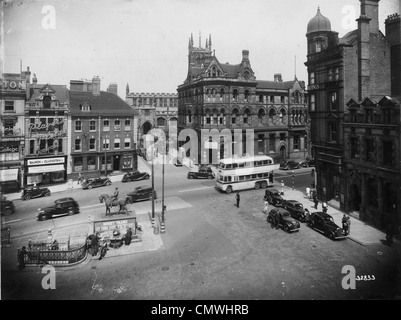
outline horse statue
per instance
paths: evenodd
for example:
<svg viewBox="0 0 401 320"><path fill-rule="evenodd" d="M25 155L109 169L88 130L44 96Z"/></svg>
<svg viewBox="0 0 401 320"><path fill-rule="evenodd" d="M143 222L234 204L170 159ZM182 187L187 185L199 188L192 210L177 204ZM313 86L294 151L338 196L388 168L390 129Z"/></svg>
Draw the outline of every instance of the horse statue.
<svg viewBox="0 0 401 320"><path fill-rule="evenodd" d="M119 211L116 213L118 214L122 211L128 212L126 205L128 204L132 204L132 200L130 196L126 195L117 199L112 199L109 195L105 194L101 194L99 197L100 204L101 203L105 202L106 210L106 216L108 213L111 214L111 207L118 206L119 206Z"/></svg>

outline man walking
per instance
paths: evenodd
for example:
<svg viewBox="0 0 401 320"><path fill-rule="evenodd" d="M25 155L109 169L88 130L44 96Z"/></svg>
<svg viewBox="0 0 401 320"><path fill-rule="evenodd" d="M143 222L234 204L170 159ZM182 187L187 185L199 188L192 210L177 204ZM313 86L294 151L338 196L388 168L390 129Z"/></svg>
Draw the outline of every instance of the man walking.
<svg viewBox="0 0 401 320"><path fill-rule="evenodd" d="M318 207L318 203L319 203L318 199L316 195L314 195L314 196L313 200L314 198L315 209L319 208Z"/></svg>
<svg viewBox="0 0 401 320"><path fill-rule="evenodd" d="M344 235L349 235L350 233L350 218L345 212L342 219L342 224L344 232Z"/></svg>
<svg viewBox="0 0 401 320"><path fill-rule="evenodd" d="M239 208L240 200L240 195L238 191L236 194L236 202L237 208Z"/></svg>

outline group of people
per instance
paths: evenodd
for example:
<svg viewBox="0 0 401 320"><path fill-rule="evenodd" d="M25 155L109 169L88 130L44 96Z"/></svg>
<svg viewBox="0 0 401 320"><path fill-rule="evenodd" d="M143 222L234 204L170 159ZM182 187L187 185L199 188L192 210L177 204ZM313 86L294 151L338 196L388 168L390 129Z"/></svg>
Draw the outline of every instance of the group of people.
<svg viewBox="0 0 401 320"><path fill-rule="evenodd" d="M270 214L269 212L271 219L271 227L275 229L279 229L280 218L280 214L277 212L273 210L273 212L272 210Z"/></svg>

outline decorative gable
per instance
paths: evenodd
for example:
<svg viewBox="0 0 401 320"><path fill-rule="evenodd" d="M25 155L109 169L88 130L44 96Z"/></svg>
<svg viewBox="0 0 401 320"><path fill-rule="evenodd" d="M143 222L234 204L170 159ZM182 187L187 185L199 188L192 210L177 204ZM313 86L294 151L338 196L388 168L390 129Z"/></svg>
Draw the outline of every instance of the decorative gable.
<svg viewBox="0 0 401 320"><path fill-rule="evenodd" d="M213 57L209 64L206 68L203 73L205 77L222 77L226 75L219 62L216 57Z"/></svg>

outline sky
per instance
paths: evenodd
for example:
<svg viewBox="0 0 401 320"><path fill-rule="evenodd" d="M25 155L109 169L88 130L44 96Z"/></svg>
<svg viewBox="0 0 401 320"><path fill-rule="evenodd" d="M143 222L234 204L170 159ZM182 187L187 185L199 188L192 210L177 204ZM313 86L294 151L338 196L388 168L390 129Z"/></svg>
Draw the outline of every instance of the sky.
<svg viewBox="0 0 401 320"><path fill-rule="evenodd" d="M101 90L105 91L111 82L117 83L119 96L125 100L126 83L129 83L130 92L176 93L176 89L186 79L188 68L188 41L192 32L195 46L205 46L206 39L211 33L212 49L220 63L240 64L243 50L249 50L249 59L257 80L274 80L274 73L281 73L284 81L292 80L296 74L298 79L307 82L306 57L306 33L308 21L315 16L319 5L321 13L331 21L332 30L338 32L340 37L357 28L356 21L360 14L360 0L153 0L59 0L55 1L33 0L1 0L1 72L18 73L28 67L42 85L48 83L69 86L70 80L91 79L98 75L101 80ZM389 14L400 13L400 0L380 0L379 5L379 23L381 31L385 33L384 21Z"/></svg>

